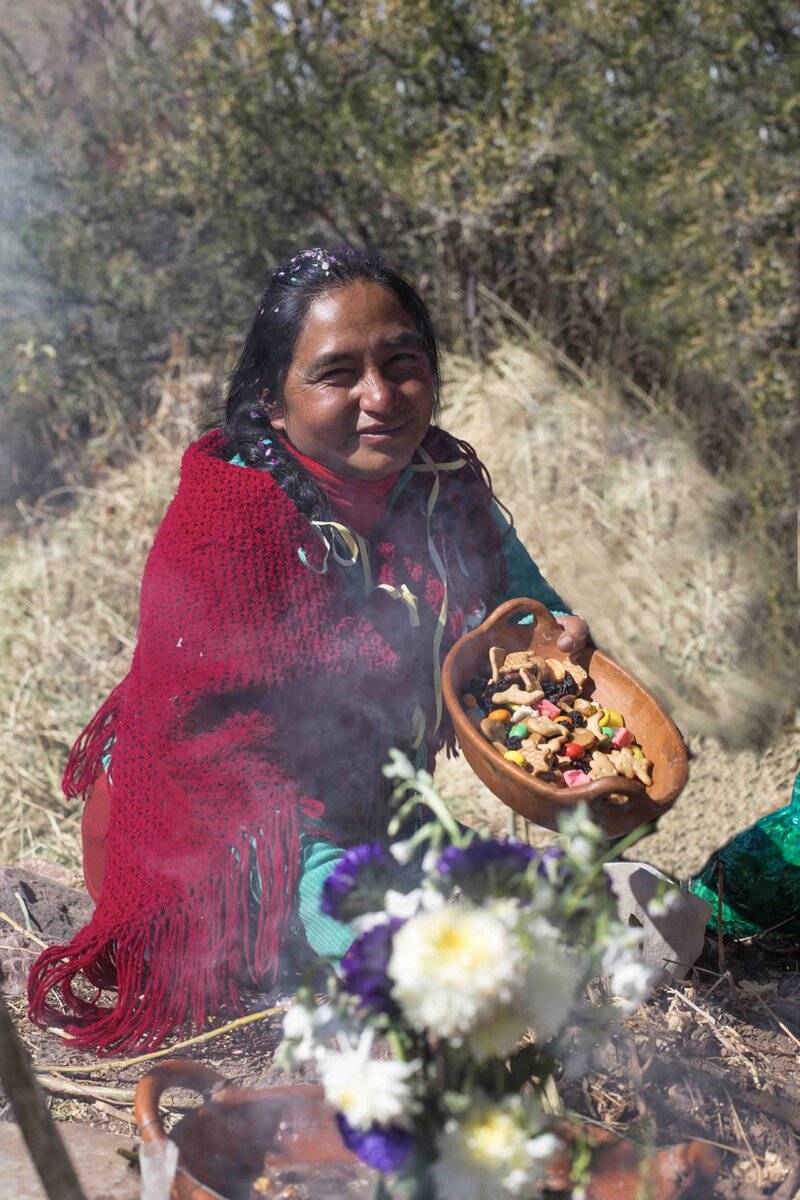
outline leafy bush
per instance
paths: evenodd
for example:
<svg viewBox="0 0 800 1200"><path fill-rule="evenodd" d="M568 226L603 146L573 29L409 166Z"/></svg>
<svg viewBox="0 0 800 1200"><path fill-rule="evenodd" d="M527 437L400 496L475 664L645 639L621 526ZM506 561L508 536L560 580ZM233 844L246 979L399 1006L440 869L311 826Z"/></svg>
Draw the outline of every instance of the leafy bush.
<svg viewBox="0 0 800 1200"><path fill-rule="evenodd" d="M652 405L674 400L711 466L739 477L744 516L787 544L794 485L787 447L797 433L794 385L798 347L792 285L797 236L794 123L797 99L790 66L798 32L789 0L705 0L664 5L635 0L588 6L583 0L388 0L358 7L343 0L237 0L210 13L188 0L167 18L156 3L137 3L138 23L110 0L75 0L76 18L103 20L105 59L90 62L93 92L67 69L39 96L16 60L12 123L20 145L36 155L48 187L49 204L26 227L27 247L50 289L58 329L59 405L77 413L84 427L103 413L102 395L116 393L129 420L142 409L142 388L174 329L187 336L194 352L227 357L276 258L311 242L349 240L378 244L423 285L452 348L478 353L487 350L484 289L499 297L584 365L597 360L623 372Z"/></svg>

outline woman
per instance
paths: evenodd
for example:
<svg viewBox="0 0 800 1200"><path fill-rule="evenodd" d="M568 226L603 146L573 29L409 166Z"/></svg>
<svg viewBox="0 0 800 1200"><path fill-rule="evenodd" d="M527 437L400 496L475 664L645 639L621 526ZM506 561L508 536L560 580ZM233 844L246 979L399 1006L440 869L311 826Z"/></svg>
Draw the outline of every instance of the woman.
<svg viewBox="0 0 800 1200"><path fill-rule="evenodd" d="M64 778L67 796L91 795L85 825L87 883L99 899L92 921L68 946L47 949L32 970L29 994L32 1019L48 1025L65 1022L47 994L59 990L75 1043L105 1052L157 1046L172 1029L198 1028L212 1011L240 1008L242 981L261 988L274 979L294 921L315 951L338 955L347 947L348 929L319 913L321 885L346 846L383 836L388 816L381 767L395 744L427 763L453 737L441 702L440 661L457 636L508 595L531 594L563 614L566 608L527 556L494 501L489 478L471 448L430 424L438 405L439 367L435 334L424 304L407 282L372 255L346 247L304 251L274 272L230 382L224 424L185 452L178 491L157 535L143 578L138 642L131 669L75 744ZM581 619L561 614L563 649L581 648L588 633ZM100 998L105 989L117 990L113 1008ZM80 975L96 992L74 988Z"/></svg>

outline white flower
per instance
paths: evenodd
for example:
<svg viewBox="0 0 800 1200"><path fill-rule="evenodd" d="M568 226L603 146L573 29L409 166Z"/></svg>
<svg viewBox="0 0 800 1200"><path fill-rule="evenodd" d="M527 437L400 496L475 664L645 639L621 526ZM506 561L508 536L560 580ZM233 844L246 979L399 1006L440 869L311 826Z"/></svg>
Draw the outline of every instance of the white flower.
<svg viewBox="0 0 800 1200"><path fill-rule="evenodd" d="M631 957L616 964L609 977L610 992L621 1002L621 1006L627 1014L634 1012L647 997L658 978L658 972L638 959Z"/></svg>
<svg viewBox="0 0 800 1200"><path fill-rule="evenodd" d="M366 1131L375 1123L382 1127L407 1124L414 1107L414 1097L408 1081L422 1065L417 1059L411 1062L369 1059L373 1037L371 1030L361 1034L357 1046L338 1052L328 1052L320 1059L320 1073L327 1100L334 1108L340 1111L354 1128Z"/></svg>
<svg viewBox="0 0 800 1200"><path fill-rule="evenodd" d="M470 1050L477 1060L484 1060L492 1057L504 1059L510 1055L528 1026L528 1021L512 1005L501 1009L491 1015L483 1022L473 1027L468 1034L466 1039Z"/></svg>
<svg viewBox="0 0 800 1200"><path fill-rule="evenodd" d="M623 925L616 921L610 927L607 937L607 944L602 957L602 969L605 974L610 974L618 964L630 961L632 957L640 958L643 939L643 931L641 927Z"/></svg>
<svg viewBox="0 0 800 1200"><path fill-rule="evenodd" d="M350 924L356 934L359 935L369 931L376 926L388 924L389 919L388 914L384 911L378 912L362 914L351 919Z"/></svg>
<svg viewBox="0 0 800 1200"><path fill-rule="evenodd" d="M586 866L590 865L594 860L596 856L596 847L594 842L582 835L578 835L571 840L569 844L568 851L571 858L581 865Z"/></svg>
<svg viewBox="0 0 800 1200"><path fill-rule="evenodd" d="M413 838L402 841L396 841L389 846L389 851L397 863L401 866L406 866L411 861L416 849L416 845Z"/></svg>
<svg viewBox="0 0 800 1200"><path fill-rule="evenodd" d="M298 1043L291 1048L291 1054L295 1062L299 1064L310 1060L313 1056L314 1045L313 1028L311 1013L302 1004L293 1004L284 1015L282 1024L284 1039Z"/></svg>
<svg viewBox="0 0 800 1200"><path fill-rule="evenodd" d="M522 956L519 944L504 922L488 908L472 909L462 906L446 905L438 911L418 913L395 934L388 972L394 983L393 994L414 1028L428 1031L436 1037L460 1037L511 1001L515 983L522 973Z"/></svg>
<svg viewBox="0 0 800 1200"><path fill-rule="evenodd" d="M546 1133L530 1138L529 1119L520 1097L510 1096L498 1104L476 1104L462 1119L449 1119L437 1143L438 1157L433 1169L438 1196L443 1200L495 1200L499 1196L528 1196L542 1176L545 1163L560 1146L558 1139Z"/></svg>
<svg viewBox="0 0 800 1200"><path fill-rule="evenodd" d="M325 1003L310 1010L301 1004L294 1004L284 1014L282 1026L285 1041L280 1049L289 1069L293 1069L306 1063L317 1057L323 1052L322 1040L333 1036L342 1030L343 1024L330 1003Z"/></svg>
<svg viewBox="0 0 800 1200"><path fill-rule="evenodd" d="M431 876L436 869L441 855L441 850L430 848L425 854L422 860L421 869L426 876Z"/></svg>
<svg viewBox="0 0 800 1200"><path fill-rule="evenodd" d="M404 893L389 889L385 896L385 910L388 917L407 920L421 911L435 911L444 906L445 901L441 893L430 888L416 888L410 892Z"/></svg>
<svg viewBox="0 0 800 1200"><path fill-rule="evenodd" d="M520 1005L526 1019L525 1023L534 1030L539 1041L545 1041L556 1035L567 1023L575 998L579 977L579 968L574 956L567 952L566 948L544 943L540 950L538 946L534 957L527 970L522 990Z"/></svg>

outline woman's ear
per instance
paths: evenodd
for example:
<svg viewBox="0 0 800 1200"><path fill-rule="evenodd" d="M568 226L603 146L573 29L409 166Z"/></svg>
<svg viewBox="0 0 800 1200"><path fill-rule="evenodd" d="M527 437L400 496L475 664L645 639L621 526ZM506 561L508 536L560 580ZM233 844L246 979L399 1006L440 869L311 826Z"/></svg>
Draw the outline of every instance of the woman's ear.
<svg viewBox="0 0 800 1200"><path fill-rule="evenodd" d="M259 398L262 406L272 427L277 430L285 431L284 405L272 397L268 389L264 389Z"/></svg>

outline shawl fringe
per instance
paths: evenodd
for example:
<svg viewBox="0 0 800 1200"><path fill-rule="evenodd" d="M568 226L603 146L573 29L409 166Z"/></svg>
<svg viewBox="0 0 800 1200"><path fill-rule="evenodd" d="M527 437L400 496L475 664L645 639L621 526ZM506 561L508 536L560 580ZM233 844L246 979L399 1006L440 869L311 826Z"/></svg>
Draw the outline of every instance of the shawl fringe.
<svg viewBox="0 0 800 1200"><path fill-rule="evenodd" d="M76 1049L95 1049L99 1055L147 1052L161 1045L170 1034L193 1036L205 1027L209 1012L243 1013L240 990L245 978L261 990L275 982L280 952L290 924L299 856L298 823L284 820L268 829L259 828L255 853L261 879L283 879L283 886L262 889L261 906L256 914L250 902L251 840L245 835L238 858L230 854L231 870L204 883L203 890L162 908L118 938L109 939L89 925L67 946L54 946L43 952L32 968L29 980L29 1017L44 1027L64 1027ZM51 991L59 996L70 1017L47 1000ZM116 990L114 1007L102 1003L102 993Z"/></svg>
<svg viewBox="0 0 800 1200"><path fill-rule="evenodd" d="M127 676L113 690L79 736L70 752L62 780L62 789L68 799L80 798L86 800L94 784L103 770L103 759L110 742L114 737L127 681Z"/></svg>

